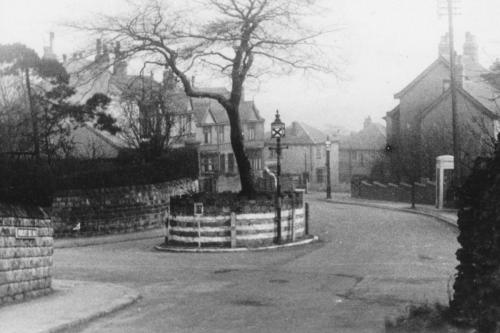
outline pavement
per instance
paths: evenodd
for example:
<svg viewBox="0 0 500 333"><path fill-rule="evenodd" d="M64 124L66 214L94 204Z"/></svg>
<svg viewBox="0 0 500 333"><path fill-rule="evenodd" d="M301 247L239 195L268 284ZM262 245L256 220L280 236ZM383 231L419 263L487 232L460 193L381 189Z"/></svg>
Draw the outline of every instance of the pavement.
<svg viewBox="0 0 500 333"><path fill-rule="evenodd" d="M410 203L386 201L357 198L351 198L349 193L332 193L332 198L327 200L324 193L315 192L310 194L308 197L327 202L361 206L375 208L384 209L428 216L457 227L457 209L438 209L432 205L417 204L413 210Z"/></svg>
<svg viewBox="0 0 500 333"><path fill-rule="evenodd" d="M0 308L0 332L5 333L53 333L65 331L119 310L133 303L139 299L139 293L133 289L120 285L108 283L68 280L53 280L53 294L37 298L21 303L5 305Z"/></svg>
<svg viewBox="0 0 500 333"><path fill-rule="evenodd" d="M62 332L69 329L83 327L90 322L113 313L130 305L137 301L143 292L147 294L148 289L140 288L134 285L126 286L120 283L96 282L69 280L53 280L53 286L54 292L48 296L34 299L25 302L5 305L0 308L0 333L22 333L26 332L35 333ZM355 199L344 194L334 193L331 199L324 199L324 193L312 193L306 198L328 203L337 203L349 205L354 205L429 216L447 223L456 227L456 212L451 210L441 211L431 206L418 205L416 209L411 209L408 203L401 203ZM77 238L56 240L55 244L56 252L65 250L78 251L70 249L82 246L99 245L141 240L152 242L163 236L163 228L139 233L89 238ZM387 287L375 278L367 275L362 283L358 283L357 288L364 287L363 283L376 284L382 291L370 287L370 292L381 296L388 289L394 288L393 284ZM358 278L347 276L346 284L356 282ZM310 259L302 263L301 270L312 263ZM81 274L81 278L90 278L93 273ZM281 277L270 281L286 281ZM368 292L362 297L373 297ZM72 270L69 278L74 278ZM286 270L290 270L295 266L291 266ZM344 278L342 274L338 274L340 278ZM409 290L405 287L401 290ZM122 247L128 246L124 243ZM277 252L280 256L284 254ZM336 294L343 296L340 292ZM330 255L325 252L325 256Z"/></svg>

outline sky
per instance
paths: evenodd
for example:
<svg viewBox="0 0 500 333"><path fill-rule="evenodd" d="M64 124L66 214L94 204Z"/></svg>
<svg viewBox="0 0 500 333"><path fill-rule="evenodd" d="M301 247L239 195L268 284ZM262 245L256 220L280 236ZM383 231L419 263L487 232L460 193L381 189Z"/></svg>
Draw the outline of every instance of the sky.
<svg viewBox="0 0 500 333"><path fill-rule="evenodd" d="M325 10L321 17L312 19L342 28L324 38L327 43L336 46L331 56L338 60L339 75L304 75L300 73L286 77L272 78L245 92L247 99L254 99L268 126L273 119L275 110L279 108L283 122L302 121L322 129L327 124L345 127L350 130L362 129L363 120L369 115L374 121L384 124L383 115L398 104L393 96L436 59L439 39L447 30L447 19L437 15L438 0L324 0ZM85 38L64 27L62 23L87 19L96 13L114 14L125 9L124 0L0 0L0 44L20 42L33 48L40 54L48 43L50 30L55 32L55 52L60 56L65 53L70 54L81 47ZM469 31L476 36L479 44L479 60L486 68L500 56L500 0L454 0L459 2L460 15L456 17L456 52L461 53L465 32Z"/></svg>

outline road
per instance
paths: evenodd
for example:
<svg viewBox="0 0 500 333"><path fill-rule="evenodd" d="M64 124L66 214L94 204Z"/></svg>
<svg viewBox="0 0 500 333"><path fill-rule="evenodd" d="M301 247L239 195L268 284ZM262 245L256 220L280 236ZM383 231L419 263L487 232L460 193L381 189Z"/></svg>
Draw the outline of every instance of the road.
<svg viewBox="0 0 500 333"><path fill-rule="evenodd" d="M144 297L130 308L73 330L76 332L171 332L176 333L221 332L382 332L384 318L400 314L410 301L448 301L447 288L457 262L454 255L458 245L456 239L457 231L452 227L428 217L379 209L328 203L311 199L311 232L320 236L321 242L301 247L259 252L212 254L196 254L155 252L152 247L162 239L126 242L81 248L57 249L54 257L56 278L101 281L122 284L138 289Z"/></svg>

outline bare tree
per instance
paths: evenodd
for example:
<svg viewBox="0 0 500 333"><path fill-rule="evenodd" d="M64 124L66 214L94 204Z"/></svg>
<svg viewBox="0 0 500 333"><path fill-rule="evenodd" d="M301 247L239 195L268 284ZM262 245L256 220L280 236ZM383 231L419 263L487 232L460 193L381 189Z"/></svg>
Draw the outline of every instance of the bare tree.
<svg viewBox="0 0 500 333"><path fill-rule="evenodd" d="M88 25L79 25L78 28L97 33L110 40L120 41L123 46L123 58L138 56L146 58L148 63L170 68L179 79L187 95L196 98L209 98L218 101L226 110L230 123L232 148L237 162L243 195L251 196L255 193L250 162L245 152L239 111L243 86L247 78L256 77L270 71L274 73L287 73L295 69L310 71L334 72L328 57L323 54L317 38L330 31L315 29L309 29L304 21L317 8L315 0L201 0L197 10L183 11L166 6L166 1L152 1L145 5L136 7L130 17L104 17L101 21ZM223 77L230 88L229 95L197 89L191 84L190 77L195 69L216 73L219 77Z"/></svg>
<svg viewBox="0 0 500 333"><path fill-rule="evenodd" d="M191 113L187 112L187 103L185 94L178 90L175 76L170 72L165 72L163 83L158 83L151 78L140 76L135 81L123 88L118 100L123 116L120 126L122 135L130 147L140 150L147 159L158 157L176 143L190 134Z"/></svg>

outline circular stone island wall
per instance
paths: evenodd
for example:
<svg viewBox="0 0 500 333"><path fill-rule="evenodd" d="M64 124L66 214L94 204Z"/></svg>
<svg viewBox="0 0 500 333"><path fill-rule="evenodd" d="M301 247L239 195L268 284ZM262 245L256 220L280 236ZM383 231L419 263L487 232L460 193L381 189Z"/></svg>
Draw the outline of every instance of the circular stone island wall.
<svg viewBox="0 0 500 333"><path fill-rule="evenodd" d="M281 238L278 242L278 225L276 217L276 211L272 197L262 197L256 200L242 200L228 194L207 197L203 196L195 197L184 196L171 198L170 207L170 213L166 225L166 232L165 243L157 248L162 249L226 249L263 248L277 244L291 244L304 241L309 238L307 234L308 205L303 203L303 196L301 192L296 192L283 197L281 215Z"/></svg>

